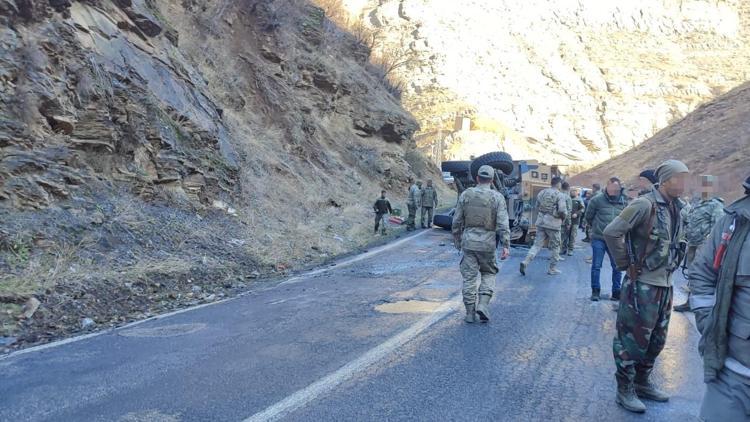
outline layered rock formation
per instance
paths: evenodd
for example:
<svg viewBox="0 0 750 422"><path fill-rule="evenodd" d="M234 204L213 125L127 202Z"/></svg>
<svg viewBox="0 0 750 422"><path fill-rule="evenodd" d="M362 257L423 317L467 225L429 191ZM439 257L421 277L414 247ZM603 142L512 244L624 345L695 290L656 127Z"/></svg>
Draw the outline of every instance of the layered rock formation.
<svg viewBox="0 0 750 422"><path fill-rule="evenodd" d="M417 54L420 60L399 73L407 82L405 104L421 123L420 144L427 150L440 140L446 148L443 158L463 158L502 146L515 156L586 165L612 157L633 147L703 103L748 80L750 65L750 4L742 1L664 0L615 1L585 0L480 1L400 0L359 1L345 1L351 14L387 35L387 44L397 44ZM473 129L479 133L463 133L456 139L445 139L457 114L470 116L479 122Z"/></svg>
<svg viewBox="0 0 750 422"><path fill-rule="evenodd" d="M439 178L439 172L414 150L415 121L367 68L365 47L329 20L321 9L304 0L191 1L117 0L0 0L0 299L0 337L11 331L29 341L79 330L78 320L92 319L98 324L115 324L153 312L220 297L251 278L312 264L371 242L371 206L382 188L389 189L395 207L405 195L408 176ZM33 317L18 321L22 302L33 295L41 304Z"/></svg>

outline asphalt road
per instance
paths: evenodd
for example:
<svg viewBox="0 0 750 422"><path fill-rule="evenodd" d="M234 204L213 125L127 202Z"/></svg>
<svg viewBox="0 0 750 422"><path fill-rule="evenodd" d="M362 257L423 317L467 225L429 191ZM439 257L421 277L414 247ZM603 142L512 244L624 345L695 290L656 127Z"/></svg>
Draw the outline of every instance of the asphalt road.
<svg viewBox="0 0 750 422"><path fill-rule="evenodd" d="M546 276L547 253L540 254L524 278L516 270L526 251L514 250L510 259L501 265L490 324L463 324L457 252L451 247L449 233L433 229L380 250L272 286L264 286L242 297L51 347L29 350L0 358L0 421L138 421L371 420L620 421L695 421L703 391L701 363L697 351L698 336L690 315L673 313L668 342L655 370L655 380L673 396L669 403L647 402L648 413L638 416L627 413L614 403L614 369L611 349L615 317L612 301L589 302L589 265L584 262L588 244L580 244L575 256L561 263L562 276ZM602 291L609 293L609 273L605 262ZM684 301L685 293L676 288L676 303Z"/></svg>

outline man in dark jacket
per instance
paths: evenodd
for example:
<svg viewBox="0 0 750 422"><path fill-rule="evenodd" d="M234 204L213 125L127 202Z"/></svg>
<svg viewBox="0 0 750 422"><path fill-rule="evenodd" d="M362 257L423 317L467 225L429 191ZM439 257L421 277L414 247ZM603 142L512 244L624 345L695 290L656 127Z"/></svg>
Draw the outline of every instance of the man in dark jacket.
<svg viewBox="0 0 750 422"><path fill-rule="evenodd" d="M706 422L741 421L750 421L750 177L744 182L745 196L727 207L726 213L714 226L708 239L699 249L696 257L689 269L691 290L690 304L696 318L696 325L702 336L699 347L704 363L704 378L707 385L701 409L701 418Z"/></svg>
<svg viewBox="0 0 750 422"><path fill-rule="evenodd" d="M386 227L385 216L392 213L392 210L390 202L386 197L386 192L384 189L381 193L381 197L376 200L374 205L375 217L375 223L374 234L377 234L379 226L382 224L381 234L384 235L386 234Z"/></svg>
<svg viewBox="0 0 750 422"><path fill-rule="evenodd" d="M620 213L627 205L627 200L623 192L620 180L615 177L611 177L604 191L592 198L585 212L585 218L590 229L592 251L591 286L592 291L591 300L597 302L600 298L600 274L605 254L609 256L610 263L612 270L612 287L611 300L619 300L622 273L617 268L603 237L603 231Z"/></svg>

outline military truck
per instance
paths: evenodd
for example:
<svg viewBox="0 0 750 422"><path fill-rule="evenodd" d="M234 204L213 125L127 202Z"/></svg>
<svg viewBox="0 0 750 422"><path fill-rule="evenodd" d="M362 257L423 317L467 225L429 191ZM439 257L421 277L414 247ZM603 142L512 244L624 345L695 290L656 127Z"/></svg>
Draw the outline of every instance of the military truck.
<svg viewBox="0 0 750 422"><path fill-rule="evenodd" d="M535 160L513 160L509 154L504 152L492 152L481 156L471 161L444 161L441 165L442 171L450 174L453 178L453 183L459 195L466 189L476 185L476 174L480 166L488 164L498 171L491 187L504 195L507 204L511 234L511 242L517 244L532 244L536 229L533 223L536 219L536 211L535 202L538 192L550 186L550 178L563 176L560 166L542 164ZM453 208L448 213L435 215L433 223L448 230L452 227Z"/></svg>
<svg viewBox="0 0 750 422"><path fill-rule="evenodd" d="M504 195L507 204L512 242L517 243L526 243L530 225L525 215L522 187L522 176L524 169L521 162L515 162L508 153L498 151L488 153L469 161L443 161L441 167L443 172L450 173L453 178L454 184L459 196L465 190L476 185L476 176L480 166L489 165L497 170L491 187ZM452 220L455 209L451 209L448 213L435 215L433 221L434 225L450 230L452 225Z"/></svg>

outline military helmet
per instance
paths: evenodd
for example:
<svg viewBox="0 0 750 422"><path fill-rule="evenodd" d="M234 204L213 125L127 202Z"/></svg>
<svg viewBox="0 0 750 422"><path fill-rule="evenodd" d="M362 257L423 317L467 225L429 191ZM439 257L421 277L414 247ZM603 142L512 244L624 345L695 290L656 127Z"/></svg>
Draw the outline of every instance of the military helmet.
<svg viewBox="0 0 750 422"><path fill-rule="evenodd" d="M484 165L479 168L479 169L477 173L479 177L481 177L487 179L491 179L494 177L495 173L495 169L492 167L488 165Z"/></svg>

